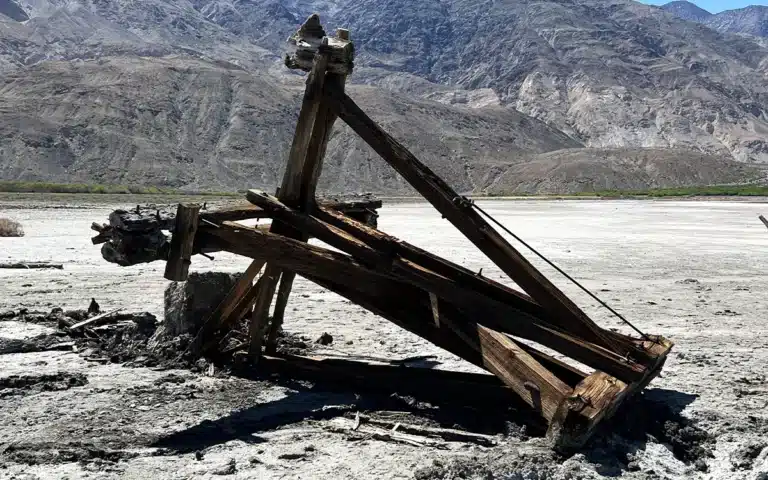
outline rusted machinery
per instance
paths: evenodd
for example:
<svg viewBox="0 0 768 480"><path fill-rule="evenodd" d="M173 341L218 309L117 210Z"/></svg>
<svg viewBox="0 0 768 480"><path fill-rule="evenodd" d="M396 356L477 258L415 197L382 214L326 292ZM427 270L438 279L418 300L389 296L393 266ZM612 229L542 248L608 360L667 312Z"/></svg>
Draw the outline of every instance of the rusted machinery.
<svg viewBox="0 0 768 480"><path fill-rule="evenodd" d="M297 53L286 58L286 66L310 72L283 182L276 195L253 190L246 195L251 206L225 211L200 213L199 205L181 205L168 228L174 230L170 242L158 236L141 261L165 259L167 279L185 281L193 254L224 250L254 259L225 300L214 309L192 345L195 350L210 351L231 325L250 315L248 352L257 367L267 360L338 375L358 368L348 361L342 368L336 363L297 357L275 358L275 346L294 278L297 274L340 295L496 376L419 371L418 377L424 381L434 374L463 385L462 395L472 396L491 386L520 399L549 424L548 437L559 449L582 446L602 419L612 414L626 398L644 388L660 371L673 344L661 336L632 337L601 328L489 225L470 200L462 197L371 119L345 92L345 79L352 70L354 49L346 30L339 30L334 38L326 36L317 16L312 16L292 38ZM315 191L331 129L337 117L346 123L448 220L525 292L520 292L393 237L345 213L353 210L346 204L316 202ZM541 344L597 371L588 374L533 347ZM355 373L350 376L377 376L404 383L415 377L384 369L363 370L366 374ZM123 243L106 232L99 236L110 244L105 249L130 264ZM271 218L272 223L254 229L235 222L245 218ZM312 236L339 250L335 251L306 243ZM369 204L357 210L370 213L379 204ZM276 293L274 312L268 315Z"/></svg>

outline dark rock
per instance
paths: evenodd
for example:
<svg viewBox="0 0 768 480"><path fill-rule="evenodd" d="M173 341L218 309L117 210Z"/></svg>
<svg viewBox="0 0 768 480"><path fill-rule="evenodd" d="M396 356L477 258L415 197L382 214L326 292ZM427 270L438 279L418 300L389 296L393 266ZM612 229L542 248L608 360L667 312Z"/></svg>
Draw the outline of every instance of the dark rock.
<svg viewBox="0 0 768 480"><path fill-rule="evenodd" d="M178 384L182 384L186 382L185 378L179 375L173 374L169 374L154 381L154 385L162 385L168 383Z"/></svg>
<svg viewBox="0 0 768 480"><path fill-rule="evenodd" d="M231 475L235 474L237 470L236 465L236 460L231 457L227 465L213 472L214 475Z"/></svg>
<svg viewBox="0 0 768 480"><path fill-rule="evenodd" d="M317 343L324 346L332 344L333 340L333 336L327 333L323 333L316 341L316 343Z"/></svg>
<svg viewBox="0 0 768 480"><path fill-rule="evenodd" d="M732 462L735 468L746 470L751 469L753 464L764 448L768 448L768 442L751 441L743 445L733 452L732 457Z"/></svg>
<svg viewBox="0 0 768 480"><path fill-rule="evenodd" d="M165 318L158 335L173 337L183 334L196 334L204 321L221 302L237 281L240 275L216 272L208 272L204 273L191 273L187 281L183 282L173 282L165 290Z"/></svg>

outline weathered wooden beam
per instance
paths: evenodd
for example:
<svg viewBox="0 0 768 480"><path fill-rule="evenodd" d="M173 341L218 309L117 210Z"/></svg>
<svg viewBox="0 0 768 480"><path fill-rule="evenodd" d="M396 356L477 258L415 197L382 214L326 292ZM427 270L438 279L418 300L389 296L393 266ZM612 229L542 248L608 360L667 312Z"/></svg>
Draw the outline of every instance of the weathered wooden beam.
<svg viewBox="0 0 768 480"><path fill-rule="evenodd" d="M312 68L307 79L306 87L286 169L279 192L279 197L293 203L299 203L303 174L307 160L307 154L317 119L329 58L329 54L325 51L314 56ZM251 328L251 342L249 350L250 354L259 357L261 353L262 333L260 329L267 326L269 318L268 312L282 272L268 263L265 270L270 273L265 283L259 290ZM302 238L302 233L291 229L284 224L273 223L271 231L292 237ZM311 16L307 24L303 27L312 26L314 20Z"/></svg>
<svg viewBox="0 0 768 480"><path fill-rule="evenodd" d="M278 195L281 201L291 204L296 204L300 201L301 187L308 158L308 153L315 129L326 77L326 72L329 58L327 54L319 54L315 57L313 67L307 79L302 105L293 140L286 169Z"/></svg>
<svg viewBox="0 0 768 480"><path fill-rule="evenodd" d="M246 197L251 202L272 214L276 221L286 224L293 231L302 232L301 239L305 240L311 236L315 237L364 261L376 262L380 255L363 242L348 234L342 230L322 222L304 213L289 207L276 198L264 192L256 190L249 190Z"/></svg>
<svg viewBox="0 0 768 480"><path fill-rule="evenodd" d="M346 123L440 212L447 219L525 291L550 313L550 320L557 322L558 326L586 340L603 346L619 354L626 354L630 346L621 344L608 336L576 305L514 248L474 210L469 203L420 161L406 148L388 134L359 108L352 99L338 89L328 88L325 92L336 100L332 104L341 119Z"/></svg>
<svg viewBox="0 0 768 480"><path fill-rule="evenodd" d="M272 264L267 264L265 271L261 279L259 280L257 296L249 331L250 340L249 353L258 358L261 354L262 341L269 318L269 310L271 303L280 274L280 268Z"/></svg>
<svg viewBox="0 0 768 480"><path fill-rule="evenodd" d="M12 263L0 263L0 269L56 269L61 270L64 268L62 264L45 263L37 262L14 262Z"/></svg>
<svg viewBox="0 0 768 480"><path fill-rule="evenodd" d="M471 313L484 324L495 329L545 345L587 365L610 373L628 381L637 380L645 374L646 367L604 348L560 330L543 320L507 305L490 299L472 290L457 285L453 282L411 262L395 258L393 262L393 273L400 278L427 291L435 293L443 300Z"/></svg>
<svg viewBox="0 0 768 480"><path fill-rule="evenodd" d="M285 311L296 274L292 271L284 270L282 273L275 302L275 306L265 349L267 354L275 354L279 332L284 322Z"/></svg>
<svg viewBox="0 0 768 480"><path fill-rule="evenodd" d="M221 229L208 229L201 232L208 243L220 242L220 246L234 253L255 258L268 258L283 268L294 271L308 279L341 295L404 328L477 365L483 366L481 357L458 338L447 325L436 326L431 320L432 315L428 295L420 289L410 286L384 274L369 269L346 255L276 235L225 223ZM442 311L443 316L454 318L456 323L467 323L466 319L460 320L455 308L446 303ZM530 353L534 349L525 349ZM567 374L567 368L561 368Z"/></svg>
<svg viewBox="0 0 768 480"><path fill-rule="evenodd" d="M317 15L312 15L292 38L298 49L292 61L300 69L307 58L307 48L314 51L308 64L310 73L287 167L278 196L281 201L305 211L315 206L315 188L322 169L323 161L332 128L337 117L328 104L328 97L322 94L325 84L343 90L347 75L351 70L354 51L353 44L346 39L330 39L325 36ZM295 275L284 271L277 275L282 281L269 334L267 347L270 351L274 350L278 332L281 325ZM271 231L307 241L309 237L303 233L285 229L276 223ZM264 294L274 290L274 284L271 289L263 289ZM341 72L333 67L339 65L343 67Z"/></svg>
<svg viewBox="0 0 768 480"><path fill-rule="evenodd" d="M428 252L420 248L364 224L338 211L334 211L321 205L312 213L319 219L345 231L375 248L392 256L396 255L420 265L461 285L481 293L494 300L504 303L541 318L545 318L549 315L543 308L527 295L497 282L482 276L463 267Z"/></svg>
<svg viewBox="0 0 768 480"><path fill-rule="evenodd" d="M370 391L388 393L396 392L402 395L411 395L423 400L444 404L475 406L489 405L505 409L509 407L524 407L523 403L517 399L517 395L494 376L486 374L480 374L398 366L368 362L327 358L287 355L278 357L264 356L260 368L273 372L307 380L333 382L347 389L352 386Z"/></svg>
<svg viewBox="0 0 768 480"><path fill-rule="evenodd" d="M670 341L657 336L651 348L656 359L643 377L632 383L623 382L602 372L596 372L579 383L560 406L548 429L547 438L555 449L567 452L583 447L595 431L601 421L613 415L628 398L645 388L660 372L673 345Z"/></svg>
<svg viewBox="0 0 768 480"><path fill-rule="evenodd" d="M168 258L165 271L165 278L169 280L178 281L184 281L187 279L193 253L195 234L198 229L200 205L191 205L179 204L175 220L175 226L171 240Z"/></svg>
<svg viewBox="0 0 768 480"><path fill-rule="evenodd" d="M302 211L310 211L315 205L317 184L322 171L323 163L333 126L337 119L337 115L330 105L331 99L324 94L320 99L320 103L315 124L307 153L307 157L302 174L299 201L299 206ZM330 73L326 76L324 88L331 88L344 91L346 75Z"/></svg>
<svg viewBox="0 0 768 480"><path fill-rule="evenodd" d="M328 244L350 254L368 266L377 266L383 271L402 279L427 292L433 293L442 299L481 319L482 323L503 332L522 337L554 348L589 366L608 372L626 381L633 381L643 376L645 367L610 351L558 330L543 319L507 304L489 298L471 288L435 273L415 263L395 256L389 257L381 254L342 231L315 218L289 208L270 195L251 189L246 197L265 210L273 213L276 219L290 224L293 228L305 231Z"/></svg>

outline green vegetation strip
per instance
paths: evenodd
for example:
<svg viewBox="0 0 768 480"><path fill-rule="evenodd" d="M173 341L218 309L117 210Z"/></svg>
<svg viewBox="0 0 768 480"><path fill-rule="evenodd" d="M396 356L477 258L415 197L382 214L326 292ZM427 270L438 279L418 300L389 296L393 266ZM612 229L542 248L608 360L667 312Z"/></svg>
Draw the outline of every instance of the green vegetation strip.
<svg viewBox="0 0 768 480"><path fill-rule="evenodd" d="M727 186L677 187L673 188L652 189L641 191L612 191L586 192L575 194L573 196L593 196L609 198L634 197L649 197L653 198L668 197L725 196L768 196L768 186L752 185L729 185Z"/></svg>
<svg viewBox="0 0 768 480"><path fill-rule="evenodd" d="M642 190L610 190L555 194L520 193L514 192L487 195L488 198L499 197L512 197L555 198L559 199L570 198L643 198L696 197L716 196L729 197L747 196L758 197L768 197L768 186L754 185L727 185L721 186L679 187ZM474 198L482 198L482 195L473 195Z"/></svg>
<svg viewBox="0 0 768 480"><path fill-rule="evenodd" d="M151 186L102 185L98 184L82 184L74 183L70 184L41 182L0 181L0 192L13 193L60 193L83 194L120 194L175 195L188 194L217 196L240 195L233 192L181 192L174 189Z"/></svg>

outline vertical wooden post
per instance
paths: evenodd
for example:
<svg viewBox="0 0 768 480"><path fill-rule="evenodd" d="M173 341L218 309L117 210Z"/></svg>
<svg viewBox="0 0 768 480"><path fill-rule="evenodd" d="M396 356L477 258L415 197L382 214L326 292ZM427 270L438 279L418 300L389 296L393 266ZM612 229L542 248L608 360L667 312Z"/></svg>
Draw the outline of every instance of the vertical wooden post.
<svg viewBox="0 0 768 480"><path fill-rule="evenodd" d="M164 275L166 279L176 281L184 281L187 279L192 255L195 235L198 228L200 205L191 205L179 204L177 211L175 222L175 226L170 245L169 255Z"/></svg>
<svg viewBox="0 0 768 480"><path fill-rule="evenodd" d="M311 211L315 206L316 187L322 168L323 162L333 125L337 117L328 97L323 93L327 85L343 91L347 73L327 72L332 54L329 50L329 42L316 16L311 16L307 21L298 34L309 35L321 35L320 45L307 81L307 85L287 167L277 197L281 202L305 212ZM285 311L295 277L293 272L281 271L274 280L275 284L269 289L264 288L264 293L274 292L278 278L282 278L268 337L267 350L274 353L279 330L284 320ZM275 221L271 232L306 241L308 236ZM340 30L339 40L343 40L342 44L348 44L349 32ZM315 37L306 40L310 42L319 40ZM350 49L345 45L341 50L346 52ZM252 347L251 352L257 354Z"/></svg>
<svg viewBox="0 0 768 480"><path fill-rule="evenodd" d="M292 287L294 281L296 276L295 272L284 270L282 273L273 315L266 346L266 352L271 355L276 353L277 338L284 319L285 311Z"/></svg>
<svg viewBox="0 0 768 480"><path fill-rule="evenodd" d="M250 338L250 344L249 353L256 358L260 358L264 330L268 322L269 316L269 310L276 286L280 276L280 268L274 265L268 264L263 275L258 282L256 287L258 290L256 302L254 309L249 332Z"/></svg>

